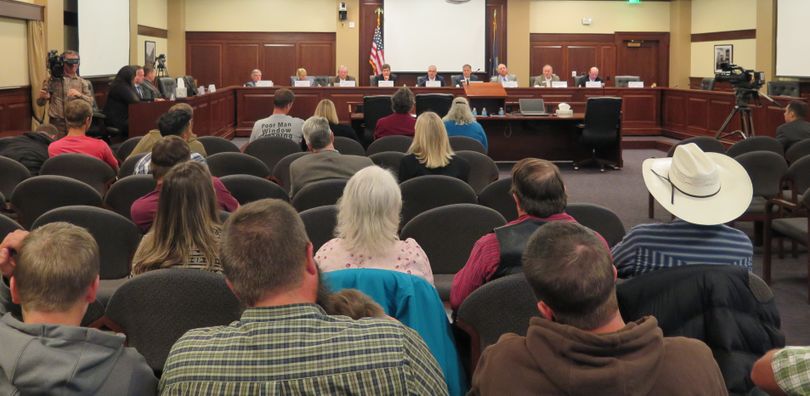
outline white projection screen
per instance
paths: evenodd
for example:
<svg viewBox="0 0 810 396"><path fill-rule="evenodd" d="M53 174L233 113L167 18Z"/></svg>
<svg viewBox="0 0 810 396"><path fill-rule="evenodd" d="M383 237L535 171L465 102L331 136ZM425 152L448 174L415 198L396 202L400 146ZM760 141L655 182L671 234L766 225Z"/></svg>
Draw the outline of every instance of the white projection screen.
<svg viewBox="0 0 810 396"><path fill-rule="evenodd" d="M411 72L424 72L430 64L435 64L440 72L460 71L464 63L471 64L473 70L485 70L485 37L486 31L485 0L472 0L460 3L454 3L443 0L384 0L384 44L385 58L394 71Z"/></svg>
<svg viewBox="0 0 810 396"><path fill-rule="evenodd" d="M85 77L115 75L122 66L129 64L130 40L130 9L129 0L78 0L78 10L79 50L81 59L80 74Z"/></svg>
<svg viewBox="0 0 810 396"><path fill-rule="evenodd" d="M778 0L777 7L776 73L779 76L810 77L810 51L808 51L806 27L808 14L810 16L810 0Z"/></svg>

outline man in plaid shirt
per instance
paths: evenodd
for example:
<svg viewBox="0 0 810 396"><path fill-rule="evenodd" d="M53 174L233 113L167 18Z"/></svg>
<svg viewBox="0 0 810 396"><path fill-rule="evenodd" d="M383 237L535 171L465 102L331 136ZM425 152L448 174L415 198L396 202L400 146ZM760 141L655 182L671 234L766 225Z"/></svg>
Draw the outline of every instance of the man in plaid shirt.
<svg viewBox="0 0 810 396"><path fill-rule="evenodd" d="M357 321L341 316L329 316L315 303L320 280L312 249L302 222L292 207L283 201L266 199L245 205L231 215L222 232L221 258L227 282L237 296L247 307L240 320L229 325L190 330L176 342L169 354L159 386L160 394L251 394L301 394L446 395L448 390L439 366L419 335L399 322L388 319L364 319Z"/></svg>
<svg viewBox="0 0 810 396"><path fill-rule="evenodd" d="M751 374L751 378L757 387L771 395L810 395L810 347L785 347L787 348L771 350L767 353L754 364Z"/></svg>

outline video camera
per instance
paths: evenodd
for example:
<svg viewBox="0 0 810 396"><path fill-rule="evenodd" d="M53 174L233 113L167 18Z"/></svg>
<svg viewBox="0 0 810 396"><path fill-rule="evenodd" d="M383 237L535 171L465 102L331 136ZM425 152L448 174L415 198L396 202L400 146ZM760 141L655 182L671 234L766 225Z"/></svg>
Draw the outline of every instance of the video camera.
<svg viewBox="0 0 810 396"><path fill-rule="evenodd" d="M64 55L60 54L57 50L52 50L48 52L46 62L46 67L50 74L51 78L56 79L61 79L64 75L64 64L75 64L79 63L79 59L65 59Z"/></svg>
<svg viewBox="0 0 810 396"><path fill-rule="evenodd" d="M728 81L735 89L738 106L747 106L748 102L752 100L757 99L759 95L758 91L765 83L764 72L745 69L735 64L723 63L720 65L721 71L715 73L715 81Z"/></svg>

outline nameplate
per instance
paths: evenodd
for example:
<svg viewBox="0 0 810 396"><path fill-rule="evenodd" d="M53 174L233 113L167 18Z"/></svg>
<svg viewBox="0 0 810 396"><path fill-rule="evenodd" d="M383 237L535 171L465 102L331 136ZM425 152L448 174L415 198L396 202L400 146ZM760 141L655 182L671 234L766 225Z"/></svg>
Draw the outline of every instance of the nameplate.
<svg viewBox="0 0 810 396"><path fill-rule="evenodd" d="M482 81L472 81L472 80L468 83L473 84L480 84L484 82Z"/></svg>
<svg viewBox="0 0 810 396"><path fill-rule="evenodd" d="M644 82L642 81L629 81L628 84L628 88L644 88Z"/></svg>
<svg viewBox="0 0 810 396"><path fill-rule="evenodd" d="M501 83L504 88L517 88L518 86L518 85L517 81L505 81Z"/></svg>
<svg viewBox="0 0 810 396"><path fill-rule="evenodd" d="M394 81L392 80L382 80L378 81L378 87L394 87Z"/></svg>
<svg viewBox="0 0 810 396"><path fill-rule="evenodd" d="M554 88L567 88L568 86L568 82L566 81L552 81L551 83L551 87Z"/></svg>
<svg viewBox="0 0 810 396"><path fill-rule="evenodd" d="M272 87L273 85L273 81L269 80L259 80L261 81L257 81L255 86L258 87Z"/></svg>
<svg viewBox="0 0 810 396"><path fill-rule="evenodd" d="M602 83L598 81L588 81L585 83L585 87L588 88L602 88Z"/></svg>
<svg viewBox="0 0 810 396"><path fill-rule="evenodd" d="M345 81L340 81L339 86L342 87L355 87L356 85L356 81L347 81L343 80Z"/></svg>
<svg viewBox="0 0 810 396"><path fill-rule="evenodd" d="M294 82L294 86L297 87L309 87L311 86L311 82L308 80L295 80Z"/></svg>
<svg viewBox="0 0 810 396"><path fill-rule="evenodd" d="M425 86L428 87L441 87L441 81L436 80L430 81L431 80L426 80L425 82Z"/></svg>

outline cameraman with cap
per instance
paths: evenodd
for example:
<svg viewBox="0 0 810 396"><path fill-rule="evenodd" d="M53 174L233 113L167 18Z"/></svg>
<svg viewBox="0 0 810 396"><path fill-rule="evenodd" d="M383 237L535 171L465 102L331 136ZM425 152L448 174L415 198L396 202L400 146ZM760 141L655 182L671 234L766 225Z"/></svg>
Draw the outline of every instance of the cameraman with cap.
<svg viewBox="0 0 810 396"><path fill-rule="evenodd" d="M80 60L78 52L67 49L61 56L63 63L62 70L53 70L54 61L49 58L49 71L52 77L44 81L36 102L40 106L44 106L46 102L49 103L48 115L51 124L55 126L61 133L66 133L67 129L65 121L64 110L68 101L76 99L84 100L95 108L91 83L78 75L78 71Z"/></svg>

